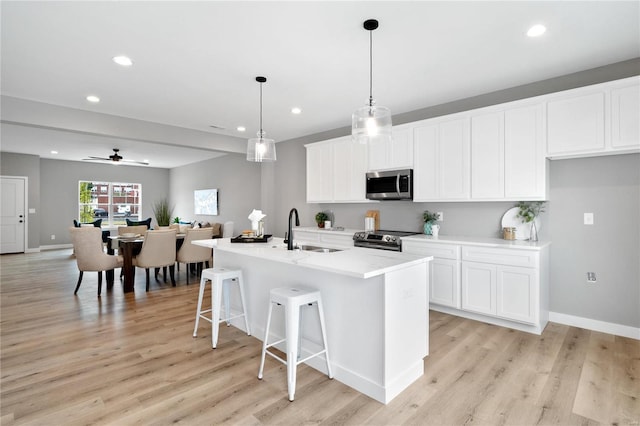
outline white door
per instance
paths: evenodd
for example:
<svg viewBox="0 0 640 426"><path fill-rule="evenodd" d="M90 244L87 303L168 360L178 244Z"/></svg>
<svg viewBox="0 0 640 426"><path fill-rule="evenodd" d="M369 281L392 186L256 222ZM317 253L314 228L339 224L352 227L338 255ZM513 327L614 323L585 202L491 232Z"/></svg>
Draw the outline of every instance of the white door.
<svg viewBox="0 0 640 426"><path fill-rule="evenodd" d="M537 282L538 282L537 272L535 269L504 266L499 266L497 272L497 301L496 312L498 316L527 323L535 324L537 322L536 295Z"/></svg>
<svg viewBox="0 0 640 426"><path fill-rule="evenodd" d="M0 200L0 253L21 253L25 251L25 222L26 218L25 205L25 178L1 177Z"/></svg>
<svg viewBox="0 0 640 426"><path fill-rule="evenodd" d="M472 262L462 262L462 298L461 303L462 309L483 314L496 315L496 287L497 283L496 276L497 269L495 265Z"/></svg>
<svg viewBox="0 0 640 426"><path fill-rule="evenodd" d="M451 259L446 259L434 258L430 265L430 302L435 304L453 307L459 309L460 307L460 296L459 261Z"/></svg>

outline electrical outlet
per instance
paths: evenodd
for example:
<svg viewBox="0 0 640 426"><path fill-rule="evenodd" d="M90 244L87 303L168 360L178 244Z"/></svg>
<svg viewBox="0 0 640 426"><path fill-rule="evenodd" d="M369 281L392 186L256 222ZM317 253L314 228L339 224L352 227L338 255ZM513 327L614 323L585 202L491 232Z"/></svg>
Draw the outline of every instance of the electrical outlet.
<svg viewBox="0 0 640 426"><path fill-rule="evenodd" d="M440 221L444 221L443 212L437 212L438 218L437 220Z"/></svg>
<svg viewBox="0 0 640 426"><path fill-rule="evenodd" d="M597 280L596 281L596 276L595 272L587 272L587 282L591 283L595 283Z"/></svg>
<svg viewBox="0 0 640 426"><path fill-rule="evenodd" d="M53 233L50 238L52 239L50 240L55 240L56 237Z"/></svg>
<svg viewBox="0 0 640 426"><path fill-rule="evenodd" d="M584 213L584 224L587 225L593 225L594 223L594 214L592 213Z"/></svg>

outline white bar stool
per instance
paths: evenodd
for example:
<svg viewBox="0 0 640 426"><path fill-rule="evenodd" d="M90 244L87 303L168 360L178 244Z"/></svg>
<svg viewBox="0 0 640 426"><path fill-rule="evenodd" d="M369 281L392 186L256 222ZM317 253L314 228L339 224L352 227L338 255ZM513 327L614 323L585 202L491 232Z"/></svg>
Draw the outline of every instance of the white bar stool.
<svg viewBox="0 0 640 426"><path fill-rule="evenodd" d="M333 378L330 364L323 309L320 291L300 287L290 288L273 288L270 293L270 303L259 371L258 378L262 380L265 360L265 355L269 354L287 366L287 376L289 400L293 402L295 393L297 365L309 359L324 353L327 366L328 377ZM313 304L317 305L322 335L324 349L303 359L299 359L300 355L300 339L299 334L301 313L300 307ZM285 309L285 338L272 343L268 343L270 324L274 304L283 305ZM286 361L267 349L284 341L286 341Z"/></svg>
<svg viewBox="0 0 640 426"><path fill-rule="evenodd" d="M244 316L247 335L251 335L246 306L244 291L242 270L235 270L216 267L206 269L202 271L200 284L195 326L194 328L193 337L196 337L200 318L209 322L212 324L212 347L216 349L219 333L219 323L224 322L230 325L230 320ZM231 317L229 298L228 282L235 282L238 284L242 306L242 313ZM212 282L211 295L211 309L202 310L202 306L205 287L208 280ZM221 313L221 298L223 291L224 286L225 312L225 318L220 319ZM211 319L203 314L212 312Z"/></svg>

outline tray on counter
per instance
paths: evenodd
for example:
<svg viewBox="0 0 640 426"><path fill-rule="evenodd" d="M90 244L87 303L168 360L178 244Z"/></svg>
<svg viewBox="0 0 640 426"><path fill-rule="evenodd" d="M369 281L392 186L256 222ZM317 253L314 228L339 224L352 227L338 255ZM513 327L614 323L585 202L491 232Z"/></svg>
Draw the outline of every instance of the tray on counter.
<svg viewBox="0 0 640 426"><path fill-rule="evenodd" d="M231 238L231 242L234 243L264 243L268 242L272 239L272 235L270 234L265 234L264 236L260 237L246 237L242 235L240 235L236 237Z"/></svg>

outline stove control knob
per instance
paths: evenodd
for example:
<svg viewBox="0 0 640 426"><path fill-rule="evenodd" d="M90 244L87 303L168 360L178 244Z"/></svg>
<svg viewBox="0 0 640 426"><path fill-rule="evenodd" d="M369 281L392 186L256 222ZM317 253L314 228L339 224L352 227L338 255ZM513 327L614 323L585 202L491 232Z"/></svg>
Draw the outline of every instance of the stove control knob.
<svg viewBox="0 0 640 426"><path fill-rule="evenodd" d="M390 237L390 241L395 242L397 238L395 236L391 236L393 237Z"/></svg>

